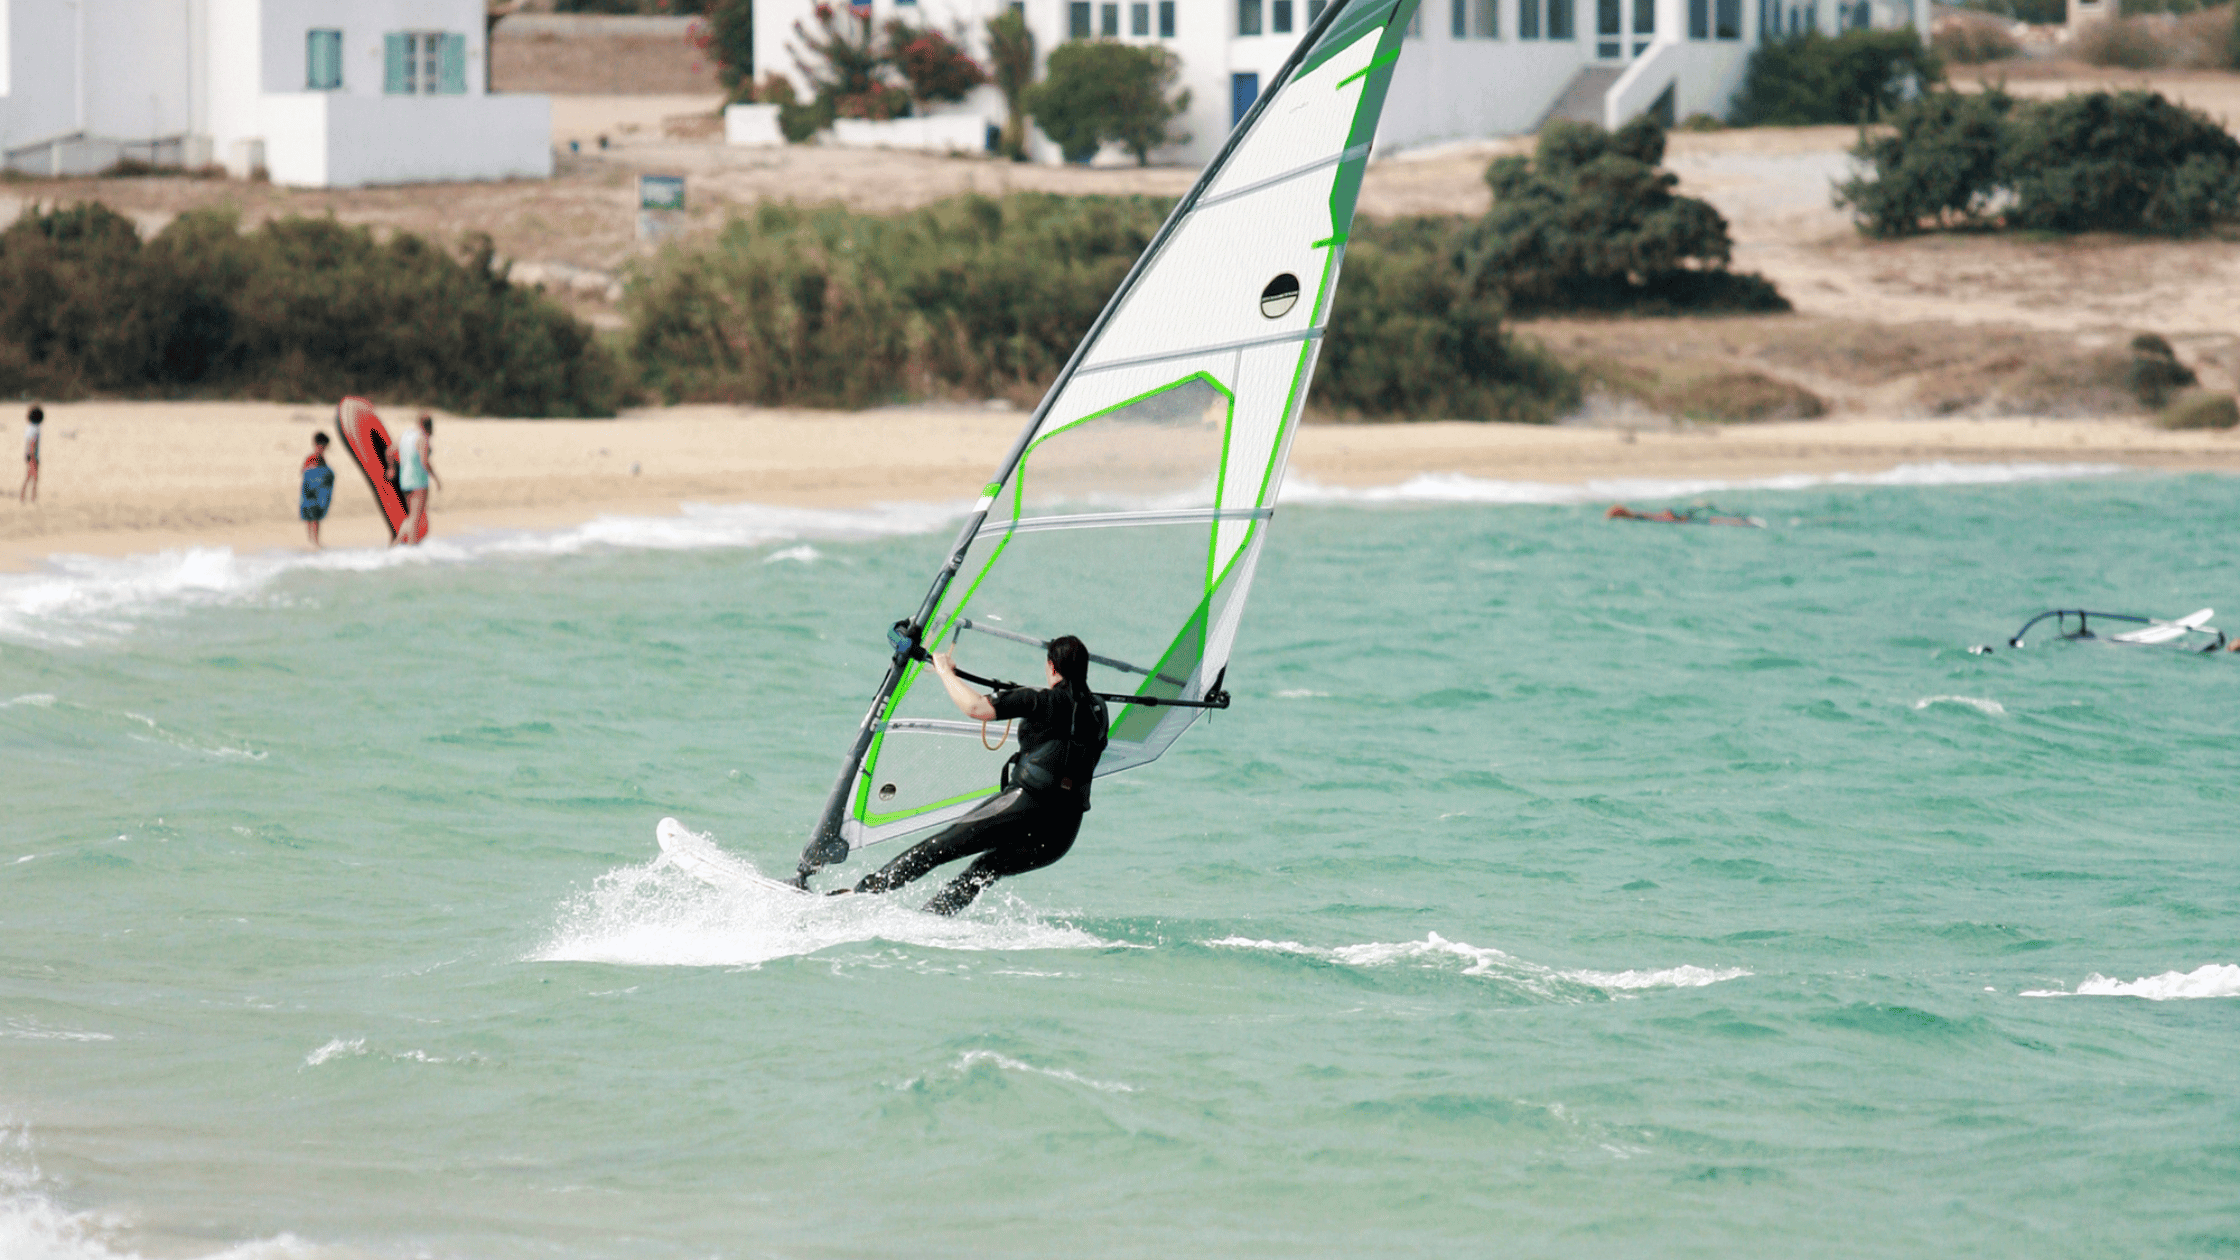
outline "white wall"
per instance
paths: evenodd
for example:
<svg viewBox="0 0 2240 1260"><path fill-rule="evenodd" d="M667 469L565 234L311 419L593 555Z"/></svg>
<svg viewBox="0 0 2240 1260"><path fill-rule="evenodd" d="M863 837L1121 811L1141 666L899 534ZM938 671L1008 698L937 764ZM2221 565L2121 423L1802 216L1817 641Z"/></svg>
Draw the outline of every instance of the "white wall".
<svg viewBox="0 0 2240 1260"><path fill-rule="evenodd" d="M343 92L266 94L261 102L266 165L274 182L303 186L344 187L436 181L551 177L552 169L550 98L538 95L391 97Z"/></svg>

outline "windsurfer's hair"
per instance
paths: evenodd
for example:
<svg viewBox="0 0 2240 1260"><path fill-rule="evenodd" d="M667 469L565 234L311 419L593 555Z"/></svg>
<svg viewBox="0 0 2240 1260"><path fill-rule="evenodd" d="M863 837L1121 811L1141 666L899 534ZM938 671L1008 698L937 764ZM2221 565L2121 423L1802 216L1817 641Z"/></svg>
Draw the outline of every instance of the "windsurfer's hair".
<svg viewBox="0 0 2240 1260"><path fill-rule="evenodd" d="M1083 642L1077 636L1065 635L1049 641L1046 659L1062 679L1079 686L1086 686L1089 655Z"/></svg>

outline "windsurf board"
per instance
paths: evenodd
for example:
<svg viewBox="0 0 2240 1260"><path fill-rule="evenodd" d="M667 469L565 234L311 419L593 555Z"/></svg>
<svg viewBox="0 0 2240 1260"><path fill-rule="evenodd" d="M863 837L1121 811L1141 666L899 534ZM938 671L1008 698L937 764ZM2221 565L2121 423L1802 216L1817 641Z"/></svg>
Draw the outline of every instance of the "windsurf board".
<svg viewBox="0 0 2240 1260"><path fill-rule="evenodd" d="M427 520L424 514L410 536L400 538L400 529L405 527L410 514L402 493L388 471L387 457L393 440L370 403L360 397L346 397L339 403L335 422L343 444L366 477L393 540L414 543L422 541L427 533Z"/></svg>
<svg viewBox="0 0 2240 1260"><path fill-rule="evenodd" d="M805 896L807 890L762 874L743 861L723 851L708 838L691 831L675 818L664 818L657 824L656 839L661 851L661 861L711 886L728 891L778 891Z"/></svg>

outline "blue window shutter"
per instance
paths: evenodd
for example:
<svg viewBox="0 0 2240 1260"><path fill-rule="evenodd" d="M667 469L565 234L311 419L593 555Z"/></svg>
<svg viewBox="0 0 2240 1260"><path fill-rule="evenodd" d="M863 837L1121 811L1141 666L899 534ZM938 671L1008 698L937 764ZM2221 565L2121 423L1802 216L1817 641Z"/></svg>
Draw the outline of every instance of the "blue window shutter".
<svg viewBox="0 0 2240 1260"><path fill-rule="evenodd" d="M409 78L409 62L410 56L409 37L401 33L389 33L384 35L385 69L385 92L389 94L409 94L412 88Z"/></svg>
<svg viewBox="0 0 2240 1260"><path fill-rule="evenodd" d="M463 94L467 91L466 80L466 41L464 35L454 34L441 35L438 91L444 94Z"/></svg>

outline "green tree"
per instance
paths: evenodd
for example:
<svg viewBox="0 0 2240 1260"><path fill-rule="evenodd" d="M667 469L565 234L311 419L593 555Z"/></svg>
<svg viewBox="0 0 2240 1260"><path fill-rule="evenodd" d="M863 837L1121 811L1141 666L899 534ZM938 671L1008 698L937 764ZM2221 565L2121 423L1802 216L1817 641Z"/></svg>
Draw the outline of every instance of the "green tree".
<svg viewBox="0 0 2240 1260"><path fill-rule="evenodd" d="M1005 98L1007 118L1001 141L1001 151L1014 161L1025 161L1026 112L1025 97L1033 82L1035 51L1032 33L1017 11L1007 8L986 23L994 81Z"/></svg>
<svg viewBox="0 0 2240 1260"><path fill-rule="evenodd" d="M1815 32L1767 40L1749 57L1742 89L1734 99L1729 120L1737 126L1855 124L1878 122L1910 98L1945 78L1942 56L1924 46L1911 26L1895 30L1857 29L1832 38Z"/></svg>
<svg viewBox="0 0 2240 1260"><path fill-rule="evenodd" d="M1837 205L1851 208L1863 232L1892 238L1920 232L1924 224L1943 226L1978 223L1988 211L1999 188L2009 137L2009 120L2018 102L2000 87L1974 92L1935 91L1897 112L1887 133L1862 136L1851 155L1874 171L1872 178L1862 174L1838 186Z"/></svg>
<svg viewBox="0 0 2240 1260"><path fill-rule="evenodd" d="M1456 254L1469 292L1478 297L1498 297L1511 312L1627 308L1783 310L1789 305L1759 276L1730 273L1731 242L1724 218L1708 202L1672 193L1678 177L1657 168L1666 144L1663 128L1644 115L1613 134L1588 124L1557 121L1541 131L1533 161L1514 157L1495 160L1484 175L1494 194L1494 207L1461 235Z"/></svg>
<svg viewBox="0 0 2240 1260"><path fill-rule="evenodd" d="M813 11L814 29L797 20L793 29L798 45L792 50L798 71L811 86L813 100L825 116L884 120L909 114L911 105L910 92L893 82L892 58L875 36L869 18L844 17L834 5L820 2Z"/></svg>
<svg viewBox="0 0 2240 1260"><path fill-rule="evenodd" d="M1104 41L1072 41L1051 52L1044 81L1026 90L1024 104L1042 130L1059 145L1068 161L1087 161L1104 142L1118 142L1146 166L1151 149L1187 141L1188 135L1171 131L1170 123L1189 108L1190 92L1168 95L1180 75L1180 60L1163 48Z"/></svg>

